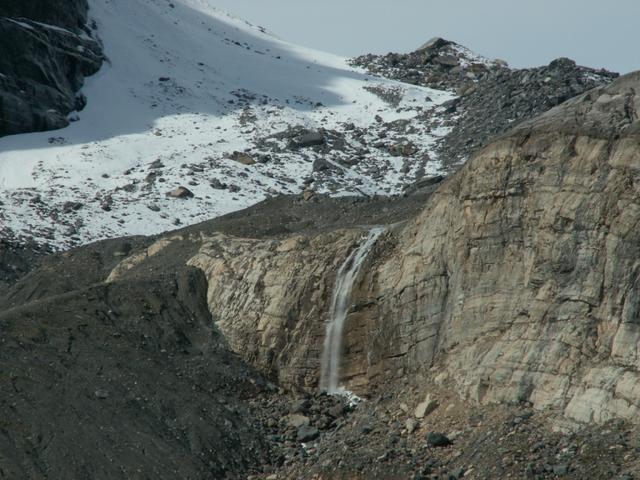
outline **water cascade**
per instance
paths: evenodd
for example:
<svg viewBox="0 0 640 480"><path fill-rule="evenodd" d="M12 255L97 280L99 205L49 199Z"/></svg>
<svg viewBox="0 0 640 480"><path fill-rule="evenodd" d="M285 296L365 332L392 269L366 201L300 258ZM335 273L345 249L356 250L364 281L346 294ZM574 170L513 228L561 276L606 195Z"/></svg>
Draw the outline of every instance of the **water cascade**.
<svg viewBox="0 0 640 480"><path fill-rule="evenodd" d="M351 294L353 285L358 276L361 266L384 229L379 226L370 230L366 238L357 249L351 252L338 271L332 297L330 310L326 328L323 353L321 363L321 370L320 389L329 393L339 393L343 391L338 384L344 325L350 304Z"/></svg>

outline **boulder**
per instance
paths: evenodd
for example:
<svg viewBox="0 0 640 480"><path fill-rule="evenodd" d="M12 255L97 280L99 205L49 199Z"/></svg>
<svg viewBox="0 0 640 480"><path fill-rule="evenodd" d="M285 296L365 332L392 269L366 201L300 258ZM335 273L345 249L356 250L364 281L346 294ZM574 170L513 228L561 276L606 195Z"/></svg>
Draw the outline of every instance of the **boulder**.
<svg viewBox="0 0 640 480"><path fill-rule="evenodd" d="M451 44L451 42L440 37L434 37L427 42L421 46L416 50L418 52L426 50L436 50Z"/></svg>
<svg viewBox="0 0 640 480"><path fill-rule="evenodd" d="M193 192L191 192L188 188L181 186L179 187L166 193L166 196L171 198L182 199L186 199L193 198L194 196Z"/></svg>
<svg viewBox="0 0 640 480"><path fill-rule="evenodd" d="M429 447L445 447L451 445L452 443L451 441L445 434L437 432L429 432L426 438L426 442Z"/></svg>
<svg viewBox="0 0 640 480"><path fill-rule="evenodd" d="M319 430L313 426L303 425L298 429L296 437L298 441L303 443L312 441L318 438L320 434Z"/></svg>
<svg viewBox="0 0 640 480"><path fill-rule="evenodd" d="M306 416L299 414L291 414L283 418L285 425L298 429L303 426L308 426L310 423L310 419Z"/></svg>
<svg viewBox="0 0 640 480"><path fill-rule="evenodd" d="M235 151L226 155L226 158L242 164L248 166L253 165L257 162L252 156L244 152Z"/></svg>
<svg viewBox="0 0 640 480"><path fill-rule="evenodd" d="M308 131L297 136L291 139L289 146L295 149L316 146L321 145L325 143L325 137L324 132L320 131Z"/></svg>
<svg viewBox="0 0 640 480"><path fill-rule="evenodd" d="M414 416L419 419L421 419L427 416L435 410L439 405L437 401L431 398L430 393L423 402L419 403L416 407L414 411Z"/></svg>

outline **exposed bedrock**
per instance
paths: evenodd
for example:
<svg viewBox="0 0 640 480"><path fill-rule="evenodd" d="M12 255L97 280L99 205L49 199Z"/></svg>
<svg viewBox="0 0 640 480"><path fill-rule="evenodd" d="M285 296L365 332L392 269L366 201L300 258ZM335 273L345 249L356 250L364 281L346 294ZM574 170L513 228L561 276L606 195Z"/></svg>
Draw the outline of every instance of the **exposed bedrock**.
<svg viewBox="0 0 640 480"><path fill-rule="evenodd" d="M57 129L69 125L68 114L73 111L82 109L87 101L78 92L84 83L84 78L97 72L101 66L103 59L101 48L98 42L91 38L91 30L86 26L88 6L86 0L34 0L19 2L12 0L0 0L0 91L0 136L27 132Z"/></svg>
<svg viewBox="0 0 640 480"><path fill-rule="evenodd" d="M593 90L516 129L510 135L488 146L437 191L425 211L402 232L393 256L376 271L378 308L371 318L370 331L377 332L368 348L375 353L372 363L423 371L435 365L455 379L462 394L482 402L529 400L537 407L553 407L578 420L601 422L613 417L636 418L640 388L638 345L640 338L638 279L640 267L640 124L638 113L640 109L640 72L617 80L611 87Z"/></svg>
<svg viewBox="0 0 640 480"><path fill-rule="evenodd" d="M417 219L391 229L379 240L354 288L353 305L348 319L342 375L346 384L359 393L400 374L419 371L429 375L454 378L462 395L482 402L530 400L537 408L554 408L577 420L603 422L612 417L637 418L640 385L638 343L640 335L638 288L640 263L640 123L637 113L640 109L640 72L622 78L609 87L591 91L522 126L485 148L468 164L439 188ZM362 237L362 230L347 230L311 237L299 236L284 240L246 240L220 236L209 239L190 263L203 269L209 281L210 310L233 347L252 364L288 383L312 389L317 382L324 323L336 270Z"/></svg>

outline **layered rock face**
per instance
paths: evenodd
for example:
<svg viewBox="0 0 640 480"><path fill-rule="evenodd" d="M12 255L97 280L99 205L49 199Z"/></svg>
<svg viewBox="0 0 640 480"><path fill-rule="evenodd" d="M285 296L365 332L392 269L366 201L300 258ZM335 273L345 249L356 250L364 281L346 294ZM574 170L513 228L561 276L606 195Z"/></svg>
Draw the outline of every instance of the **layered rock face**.
<svg viewBox="0 0 640 480"><path fill-rule="evenodd" d="M360 393L397 376L413 372L454 379L462 395L483 402L531 402L538 408L554 408L577 420L603 422L613 417L636 418L640 381L637 346L640 335L637 286L640 269L640 239L636 227L640 213L640 123L637 113L640 109L640 74L631 74L604 88L593 90L522 126L484 149L456 175L443 184L416 220L390 229L379 242L354 289L353 304L347 323L342 376L347 385ZM335 271L362 237L362 232L349 230L311 237L300 236L284 240L244 240L231 237L210 238L190 263L204 270L209 282L208 300L212 313L232 345L246 360L286 383L312 388L317 384L324 323Z"/></svg>
<svg viewBox="0 0 640 480"><path fill-rule="evenodd" d="M0 136L12 134L55 129L68 125L67 115L72 111L82 109L86 101L83 96L76 94L83 84L84 78L97 72L103 61L100 44L90 37L91 31L86 27L88 6L86 0L40 0L25 2L2 0L0 4L0 49L3 53L0 59Z"/></svg>
<svg viewBox="0 0 640 480"><path fill-rule="evenodd" d="M373 334L368 349L371 375L400 368L423 372L434 366L455 380L462 394L482 402L530 400L537 408L552 407L577 420L602 422L614 417L637 418L640 387L638 344L640 338L638 292L640 235L636 227L640 216L640 95L640 72L569 101L485 148L475 158L438 190L426 210L400 234L399 244L390 259L376 270L378 307L368 327Z"/></svg>
<svg viewBox="0 0 640 480"><path fill-rule="evenodd" d="M208 303L219 328L223 331L233 350L240 353L244 359L285 385L313 389L317 388L325 327L335 274L351 248L356 246L362 234L360 230L340 230L331 233L309 237L301 235L282 240L273 239L261 240L243 239L219 234L205 240L198 254L188 263L203 270L209 282Z"/></svg>

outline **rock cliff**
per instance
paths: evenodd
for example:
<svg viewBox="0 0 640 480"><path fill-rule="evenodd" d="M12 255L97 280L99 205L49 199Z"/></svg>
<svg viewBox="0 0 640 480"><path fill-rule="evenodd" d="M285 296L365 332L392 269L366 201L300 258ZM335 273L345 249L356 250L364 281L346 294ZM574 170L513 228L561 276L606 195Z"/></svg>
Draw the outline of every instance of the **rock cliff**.
<svg viewBox="0 0 640 480"><path fill-rule="evenodd" d="M374 354L369 372L377 373L376 365L391 362L399 368L424 371L437 364L440 375L454 378L462 394L480 401L531 401L537 408L552 407L577 420L603 422L613 417L636 418L639 383L637 344L639 339L637 294L640 245L636 226L639 218L640 112L639 72L622 78L609 87L593 90L516 129L484 149L457 174L442 185L420 217L399 234L399 242L389 260L372 273L377 279L377 311L371 317L370 332L385 331L372 337L368 349Z"/></svg>
<svg viewBox="0 0 640 480"><path fill-rule="evenodd" d="M136 237L106 241L62 253L24 258L19 250L4 250L14 268L3 273L5 285L0 292L0 356L8 372L0 382L4 435L0 445L0 469L12 478L95 474L96 478L129 478L138 468L164 479L181 472L199 478L241 478L285 468L284 478L371 478L397 478L398 472L477 472L468 478L491 478L504 471L533 478L607 476L603 472L639 471L636 456L640 369L638 365L640 240L636 226L640 218L640 72L574 99L523 125L483 149L459 172L439 185L416 214L413 198L398 199L394 208L385 202L295 197L274 199L247 210L155 238ZM374 223L387 223L353 285L340 372L343 385L371 399L353 412L325 395L303 395L292 403L286 391L317 392L325 327L337 273ZM550 434L548 420L558 421L558 415L590 424L574 435ZM454 446L436 454L428 442L440 430ZM414 407L436 400L433 413L415 413ZM311 438L313 449L299 448ZM273 386L259 372L278 382Z"/></svg>
<svg viewBox="0 0 640 480"><path fill-rule="evenodd" d="M84 78L98 71L103 59L100 44L91 37L91 29L87 27L87 14L88 6L86 0L37 0L26 2L3 0L0 4L0 49L3 53L0 59L0 136L12 134L55 129L68 125L67 115L74 110L82 110L87 99L77 93L83 84Z"/></svg>
<svg viewBox="0 0 640 480"><path fill-rule="evenodd" d="M438 379L453 378L463 396L482 402L531 402L538 408L554 408L577 420L603 422L614 417L633 419L637 413L638 369L638 303L636 298L640 238L637 233L640 154L639 96L640 74L625 76L609 87L592 90L519 127L487 147L438 189L416 220L391 228L371 255L366 275L357 282L347 329L343 377L360 394L395 376L437 367ZM311 237L294 237L279 242L216 237L207 241L190 263L203 269L209 280L209 306L232 345L252 364L288 383L310 388L317 379L319 348L333 274L361 235L351 230Z"/></svg>

